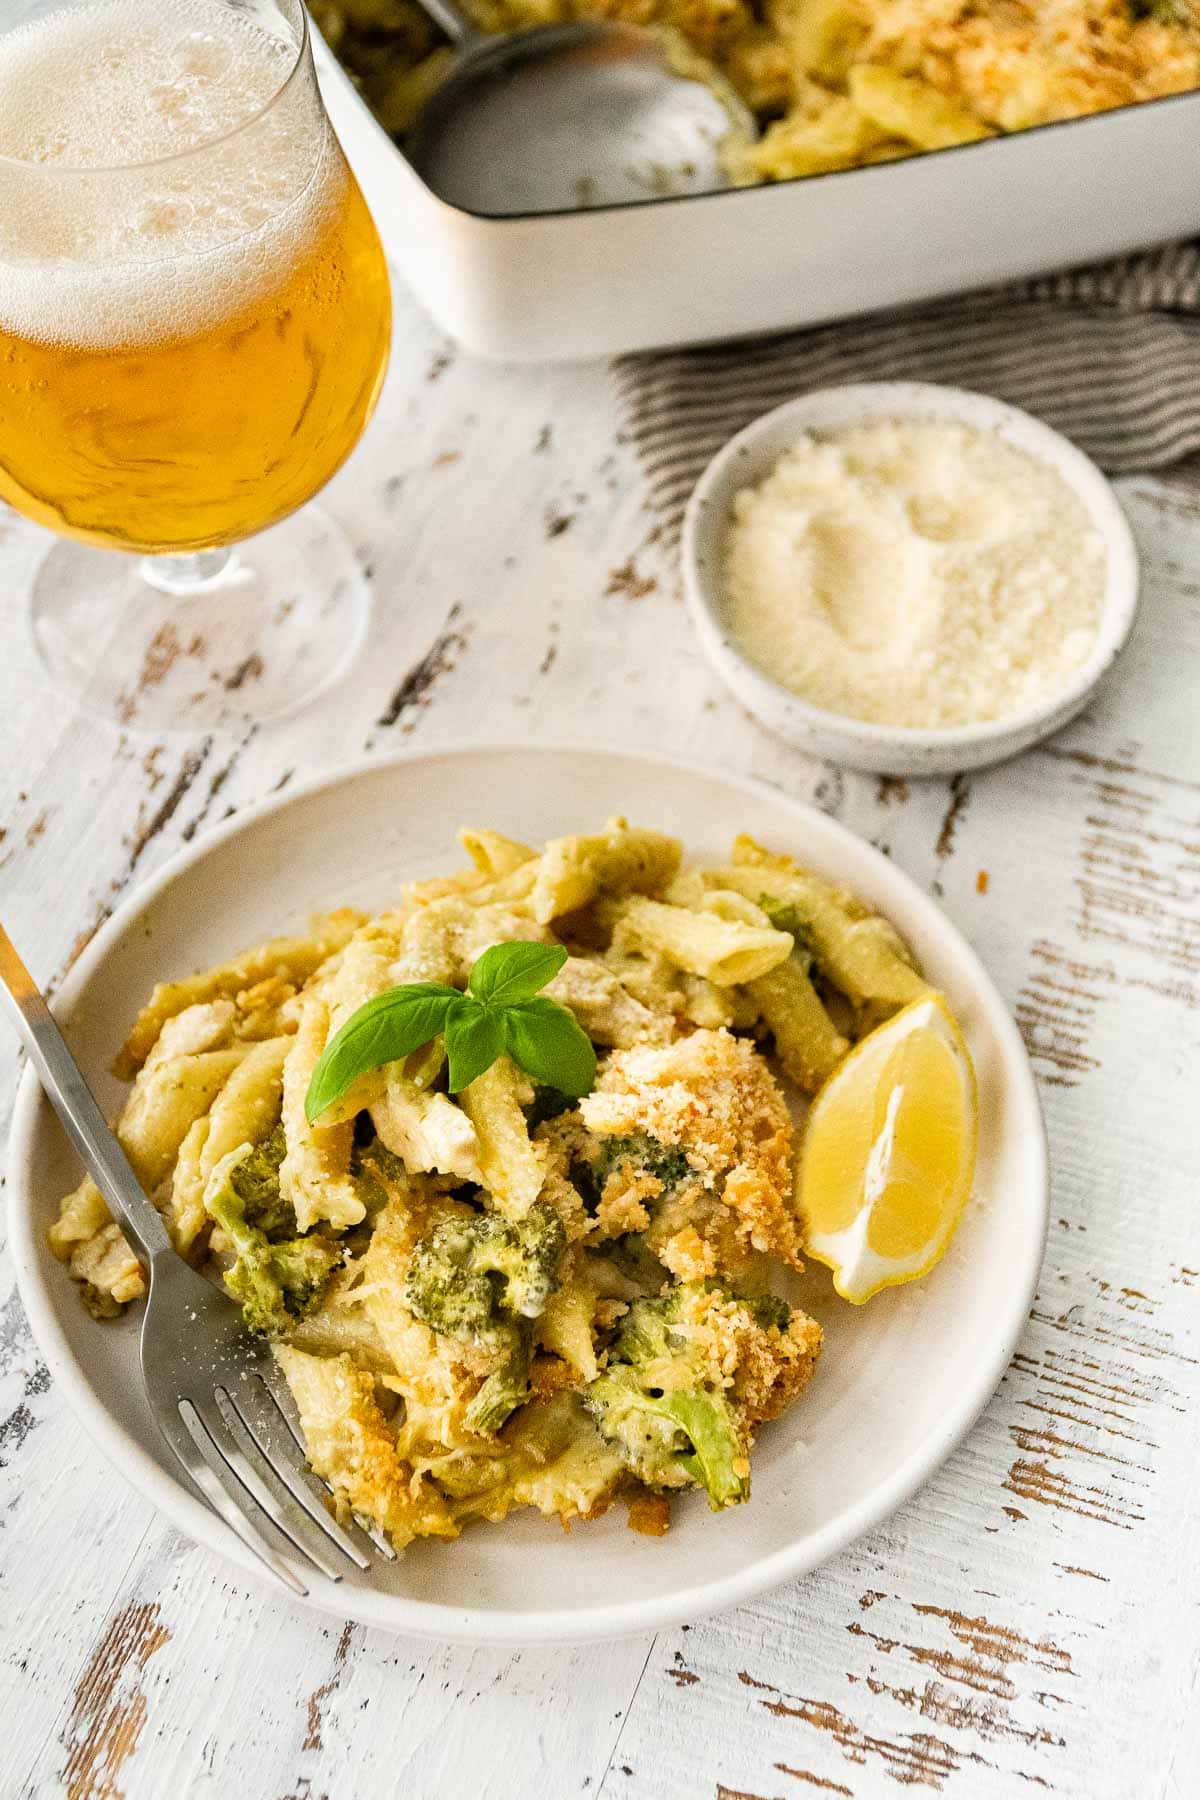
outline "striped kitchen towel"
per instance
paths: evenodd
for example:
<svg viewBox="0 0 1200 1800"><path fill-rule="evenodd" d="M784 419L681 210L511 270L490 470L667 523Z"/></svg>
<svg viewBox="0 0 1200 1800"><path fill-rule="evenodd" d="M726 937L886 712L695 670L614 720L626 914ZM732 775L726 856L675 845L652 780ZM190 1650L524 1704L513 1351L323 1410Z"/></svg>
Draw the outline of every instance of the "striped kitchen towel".
<svg viewBox="0 0 1200 1800"><path fill-rule="evenodd" d="M621 357L614 366L623 424L646 470L655 504L672 535L677 532L688 495L707 462L731 435L769 408L818 387L867 380L922 380L977 389L1027 409L1064 432L1112 473L1163 467L1200 449L1200 243L1172 244L1103 265L1034 279L1013 286L908 310L841 322L769 339L705 349Z"/></svg>

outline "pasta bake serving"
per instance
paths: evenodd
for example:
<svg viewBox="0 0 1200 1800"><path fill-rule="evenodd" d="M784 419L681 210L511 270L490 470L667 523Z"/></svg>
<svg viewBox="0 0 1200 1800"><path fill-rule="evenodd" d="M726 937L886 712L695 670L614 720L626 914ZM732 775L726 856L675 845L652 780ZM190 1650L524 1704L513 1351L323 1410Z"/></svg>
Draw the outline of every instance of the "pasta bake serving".
<svg viewBox="0 0 1200 1800"><path fill-rule="evenodd" d="M1192 0L465 0L481 30L502 32L572 18L603 17L662 27L684 41L689 72L731 84L763 129L755 145L729 140L724 154L732 178L744 183L784 180L897 158L1187 91L1200 86L1200 17ZM414 0L313 0L318 25L386 130L402 137L452 64L454 55Z"/></svg>
<svg viewBox="0 0 1200 1800"><path fill-rule="evenodd" d="M944 1249L971 1187L974 1081L958 1029L892 925L849 894L743 836L723 867L684 867L678 841L615 818L596 834L553 839L540 852L491 831L462 831L468 869L399 889L395 907L370 917L340 910L206 972L156 986L116 1064L132 1085L117 1135L180 1253L224 1282L252 1330L269 1336L314 1469L342 1513L372 1521L401 1548L416 1537L455 1538L470 1519L498 1522L520 1505L563 1520L596 1515L624 1493L636 1528L661 1534L677 1491L700 1488L715 1511L748 1499L755 1434L804 1393L821 1352L821 1328L785 1294L806 1240L852 1301L925 1271ZM49 1238L97 1318L114 1318L144 1293L144 1274L89 1178L64 1200ZM788 1100L816 1094L809 1122L799 1135Z"/></svg>

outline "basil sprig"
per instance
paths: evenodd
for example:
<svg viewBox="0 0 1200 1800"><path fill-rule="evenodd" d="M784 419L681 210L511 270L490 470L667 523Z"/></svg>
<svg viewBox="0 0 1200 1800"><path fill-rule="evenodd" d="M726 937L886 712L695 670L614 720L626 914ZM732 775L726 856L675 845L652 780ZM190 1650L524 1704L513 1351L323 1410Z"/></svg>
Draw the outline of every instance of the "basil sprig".
<svg viewBox="0 0 1200 1800"><path fill-rule="evenodd" d="M441 1034L447 1050L449 1091L456 1093L474 1081L505 1052L538 1082L577 1099L591 1090L597 1062L592 1044L569 1010L539 992L567 962L567 951L560 946L516 940L491 946L472 965L466 993L441 983L407 983L371 998L350 1017L327 1045L312 1074L305 1100L306 1117L314 1123L362 1074L404 1057Z"/></svg>

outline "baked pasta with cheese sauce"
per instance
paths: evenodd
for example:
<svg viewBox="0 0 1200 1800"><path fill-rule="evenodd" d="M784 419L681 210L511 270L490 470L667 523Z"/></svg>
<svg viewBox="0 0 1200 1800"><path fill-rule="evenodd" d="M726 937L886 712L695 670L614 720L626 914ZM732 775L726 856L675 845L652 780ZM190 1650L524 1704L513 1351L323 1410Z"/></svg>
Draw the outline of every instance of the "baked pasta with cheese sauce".
<svg viewBox="0 0 1200 1800"><path fill-rule="evenodd" d="M754 114L763 134L754 145L729 137L724 156L732 178L747 184L796 178L905 156L1189 91L1200 85L1200 14L1193 0L465 0L480 29L499 33L573 18L604 17L662 29L682 44L689 74L710 69L717 84L728 82ZM413 0L313 0L313 16L387 132L401 139L454 61L453 52Z"/></svg>
<svg viewBox="0 0 1200 1800"><path fill-rule="evenodd" d="M465 831L466 870L397 888L393 905L374 916L339 910L205 972L160 984L136 1020L116 1066L132 1084L117 1134L181 1254L225 1284L252 1329L267 1336L314 1468L343 1514L372 1522L400 1548L418 1537L454 1538L470 1520L501 1521L517 1506L569 1521L598 1514L623 1493L637 1529L661 1533L675 1495L698 1488L715 1511L748 1500L755 1434L803 1395L821 1351L821 1329L787 1294L802 1263L793 1106L825 1081L864 1032L927 990L910 952L889 923L849 893L742 837L723 866L683 868L679 842L616 817L597 832L555 839L538 850L490 831ZM547 959L556 971L537 1002L582 1035L592 1074L569 1092L528 1074L513 1045L454 1086L450 1027L389 1062L368 1061L315 1109L311 1083L348 1020L405 989L468 1001L481 956L499 948ZM89 1179L65 1199L49 1239L97 1318L114 1318L144 1294L144 1273Z"/></svg>

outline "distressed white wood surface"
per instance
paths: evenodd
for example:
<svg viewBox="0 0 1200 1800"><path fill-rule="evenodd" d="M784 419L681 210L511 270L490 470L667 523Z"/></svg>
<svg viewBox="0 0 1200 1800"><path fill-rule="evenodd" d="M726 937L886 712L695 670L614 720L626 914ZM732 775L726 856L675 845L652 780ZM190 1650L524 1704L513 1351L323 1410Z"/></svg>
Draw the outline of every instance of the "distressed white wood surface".
<svg viewBox="0 0 1200 1800"><path fill-rule="evenodd" d="M395 361L378 419L327 499L370 561L377 607L369 652L343 688L289 725L193 744L140 739L77 718L41 684L26 643L21 591L42 540L21 522L0 517L0 910L39 975L53 981L123 894L205 826L296 777L405 744L574 737L666 748L777 781L866 833L945 903L1018 1011L1043 1089L1054 1160L1054 1221L1044 1276L1020 1351L987 1414L943 1471L890 1523L815 1576L733 1614L648 1638L569 1653L444 1650L332 1624L244 1581L179 1539L93 1453L47 1377L0 1259L0 1795L157 1800L208 1794L260 1800L803 1800L804 1795L871 1797L916 1787L959 1800L1046 1793L1072 1800L1189 1800L1199 1792L1200 1564L1196 1054L1200 1023L1200 510L1185 487L1138 480L1125 488L1147 566L1145 615L1119 681L1055 745L973 780L913 786L839 774L769 741L713 683L690 641L679 596L599 368L505 371L456 359L400 293ZM0 1108L8 1113L17 1064L1 1047Z"/></svg>

